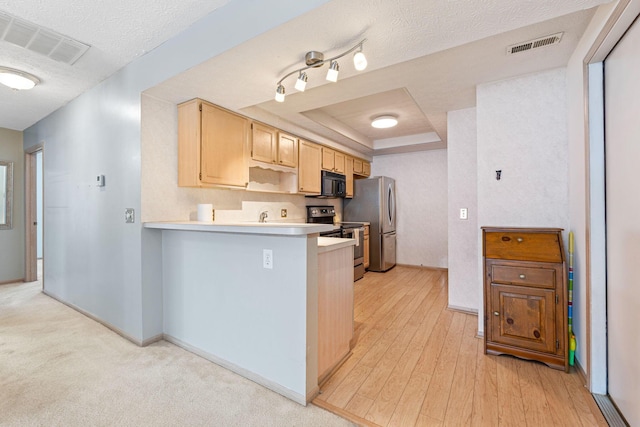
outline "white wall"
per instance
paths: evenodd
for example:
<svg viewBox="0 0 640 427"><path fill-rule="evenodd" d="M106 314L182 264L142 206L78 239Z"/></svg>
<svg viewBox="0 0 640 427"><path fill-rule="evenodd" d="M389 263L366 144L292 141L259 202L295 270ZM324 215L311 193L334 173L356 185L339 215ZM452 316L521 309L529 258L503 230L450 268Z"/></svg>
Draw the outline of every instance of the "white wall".
<svg viewBox="0 0 640 427"><path fill-rule="evenodd" d="M447 258L447 150L431 150L420 152L375 156L372 165L372 176L388 176L396 180L397 209L397 263L401 264L444 268L448 267Z"/></svg>
<svg viewBox="0 0 640 427"><path fill-rule="evenodd" d="M450 111L447 116L448 141L447 145L448 163L448 303L450 307L471 311L477 311L482 301L482 294L478 292L478 256L479 252L478 241L477 156L477 142L476 107L462 110ZM468 209L468 220L459 220L459 212L462 207Z"/></svg>
<svg viewBox="0 0 640 427"><path fill-rule="evenodd" d="M548 227L563 228L565 241L569 229L568 211L568 154L565 68L561 68L507 80L477 86L477 150L478 226ZM478 287L482 287L482 252L478 253ZM480 306L479 330L483 332L483 310ZM496 180L496 170L502 170L501 180ZM478 247L481 248L481 233L478 229Z"/></svg>
<svg viewBox="0 0 640 427"><path fill-rule="evenodd" d="M23 280L25 271L24 258L25 253L24 205L24 166L23 133L18 131L0 128L0 160L13 162L13 197L12 228L0 230L0 283Z"/></svg>
<svg viewBox="0 0 640 427"><path fill-rule="evenodd" d="M321 0L293 3L283 0L266 4L249 0L236 0L215 11L156 49L134 61L119 72L23 132L25 148L44 141L46 145L44 176L45 184L45 252L47 256L44 274L47 292L98 317L134 340L143 341L157 334L160 329L161 310L157 310L157 304L143 306L143 294L147 297L157 291L157 285L142 282L145 277L152 281L155 276L148 270L143 271L142 234L139 218L141 207L141 106L140 95L144 90L325 2ZM135 224L124 224L124 208L134 208L138 216ZM95 187L95 177L100 174L106 175L106 188Z"/></svg>

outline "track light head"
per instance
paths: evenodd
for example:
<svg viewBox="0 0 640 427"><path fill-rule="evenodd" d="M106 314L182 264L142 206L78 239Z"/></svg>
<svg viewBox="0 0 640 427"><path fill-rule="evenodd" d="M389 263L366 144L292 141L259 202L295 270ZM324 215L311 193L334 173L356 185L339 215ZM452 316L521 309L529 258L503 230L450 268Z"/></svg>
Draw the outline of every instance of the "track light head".
<svg viewBox="0 0 640 427"><path fill-rule="evenodd" d="M300 72L300 74L295 84L295 89L302 92L305 90L307 82L307 74L304 72Z"/></svg>
<svg viewBox="0 0 640 427"><path fill-rule="evenodd" d="M278 102L284 102L285 98L285 89L283 85L279 84L277 88L275 96L275 100Z"/></svg>
<svg viewBox="0 0 640 427"><path fill-rule="evenodd" d="M355 69L359 71L366 69L367 65L368 65L367 60L361 48L360 50L355 53L353 57L354 65Z"/></svg>
<svg viewBox="0 0 640 427"><path fill-rule="evenodd" d="M329 69L327 73L326 80L330 81L331 82L337 82L339 70L339 66L337 60L332 60L334 61L331 61Z"/></svg>

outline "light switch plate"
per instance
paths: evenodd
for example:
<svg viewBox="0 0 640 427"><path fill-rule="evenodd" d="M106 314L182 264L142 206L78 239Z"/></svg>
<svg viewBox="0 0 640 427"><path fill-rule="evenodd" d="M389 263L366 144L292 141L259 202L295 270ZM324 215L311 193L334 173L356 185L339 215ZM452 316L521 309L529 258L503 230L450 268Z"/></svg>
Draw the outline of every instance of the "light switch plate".
<svg viewBox="0 0 640 427"><path fill-rule="evenodd" d="M135 223L135 212L133 208L126 208L125 211L125 223Z"/></svg>
<svg viewBox="0 0 640 427"><path fill-rule="evenodd" d="M459 218L462 220L467 220L468 218L468 209L466 208L462 208L460 209Z"/></svg>
<svg viewBox="0 0 640 427"><path fill-rule="evenodd" d="M263 249L263 268L268 269L273 269L273 253L271 249Z"/></svg>

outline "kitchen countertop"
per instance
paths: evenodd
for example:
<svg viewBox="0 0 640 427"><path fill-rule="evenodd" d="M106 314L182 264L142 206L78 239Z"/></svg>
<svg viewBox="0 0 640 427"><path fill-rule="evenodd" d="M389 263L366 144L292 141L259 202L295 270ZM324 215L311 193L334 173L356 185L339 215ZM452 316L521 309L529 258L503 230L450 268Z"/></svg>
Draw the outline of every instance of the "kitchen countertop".
<svg viewBox="0 0 640 427"><path fill-rule="evenodd" d="M224 233L257 234L300 236L324 232L333 230L333 225L328 224L288 223L266 223L250 222L244 223L240 222L236 223L215 223L192 221L166 221L162 222L146 222L142 225L146 228L170 230L187 231L215 232Z"/></svg>
<svg viewBox="0 0 640 427"><path fill-rule="evenodd" d="M355 245L355 239L344 238L324 237L318 237L318 252L319 254Z"/></svg>

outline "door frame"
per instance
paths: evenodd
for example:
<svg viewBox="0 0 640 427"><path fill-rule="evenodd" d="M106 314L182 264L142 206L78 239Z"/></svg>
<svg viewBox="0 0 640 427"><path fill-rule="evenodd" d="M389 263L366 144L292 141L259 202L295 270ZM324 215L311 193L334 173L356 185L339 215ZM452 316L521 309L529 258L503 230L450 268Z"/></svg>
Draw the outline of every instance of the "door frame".
<svg viewBox="0 0 640 427"><path fill-rule="evenodd" d="M636 19L640 13L640 0L620 0L585 56L583 63L585 107L585 170L586 254L586 325L587 381L587 388L593 393L607 395L607 367L606 294L607 290L606 277L606 244L604 147L604 86L603 73L604 61Z"/></svg>
<svg viewBox="0 0 640 427"><path fill-rule="evenodd" d="M37 281L37 161L36 156L38 152L42 152L42 162L44 171L44 144L43 142L24 149L25 179L25 282ZM43 199L41 203L44 201L44 178L41 184L43 187ZM44 263L44 231L43 233L43 265ZM41 281L44 290L44 276ZM44 208L43 210L43 224L44 222Z"/></svg>

